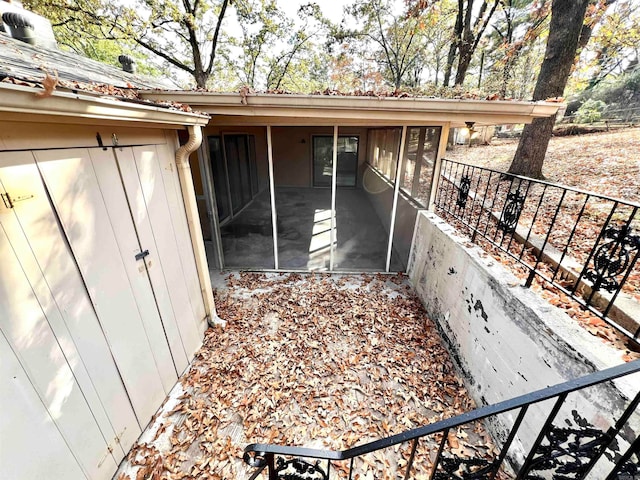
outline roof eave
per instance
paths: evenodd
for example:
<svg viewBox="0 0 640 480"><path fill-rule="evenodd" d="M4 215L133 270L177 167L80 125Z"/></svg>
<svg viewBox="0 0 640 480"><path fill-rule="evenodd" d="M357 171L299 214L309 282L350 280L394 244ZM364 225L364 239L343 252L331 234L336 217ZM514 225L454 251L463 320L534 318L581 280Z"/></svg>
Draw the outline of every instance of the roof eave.
<svg viewBox="0 0 640 480"><path fill-rule="evenodd" d="M243 97L238 94L202 92L158 91L140 92L143 98L158 100L170 100L186 104L213 115L286 118L313 117L320 119L340 119L344 121L357 118L371 120L377 117L395 121L415 121L420 119L431 120L435 119L464 125L464 122L471 121L482 124L519 123L530 123L533 119L554 116L563 104L550 102L495 101L467 99L449 99L347 96L252 94Z"/></svg>
<svg viewBox="0 0 640 480"><path fill-rule="evenodd" d="M0 110L5 118L9 116L47 118L47 121L60 122L64 121L81 124L92 123L99 121L134 123L141 126L156 126L161 125L168 128L180 128L184 126L203 126L207 124L209 119L208 115L172 110L151 105L143 105L136 103L130 103L113 98L95 95L85 92L77 92L55 91L49 97L40 97L36 95L44 90L25 86L9 84L1 84L0 89Z"/></svg>

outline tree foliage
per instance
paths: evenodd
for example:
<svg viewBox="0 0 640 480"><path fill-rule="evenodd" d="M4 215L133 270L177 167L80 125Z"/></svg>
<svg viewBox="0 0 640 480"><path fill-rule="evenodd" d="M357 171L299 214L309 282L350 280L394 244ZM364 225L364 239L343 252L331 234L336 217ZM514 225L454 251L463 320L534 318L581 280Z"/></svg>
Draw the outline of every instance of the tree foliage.
<svg viewBox="0 0 640 480"><path fill-rule="evenodd" d="M253 88L264 88L276 91L290 84L313 83L314 72L322 71L320 59L323 52L317 48L317 41L325 36L328 30L328 22L322 15L318 6L314 4L302 5L298 11L298 23L286 16L274 0L242 1L238 0L235 4L236 16L240 34L236 37L227 35L226 45L221 49L221 56L226 64L235 70L238 83Z"/></svg>
<svg viewBox="0 0 640 480"><path fill-rule="evenodd" d="M104 63L120 67L117 59L120 54L130 55L136 59L141 73L150 74L160 74L162 70L145 55L136 49L132 42L123 41L116 43L105 38L99 14L90 14L90 12L100 12L101 2L97 0L85 0L82 4L70 2L65 0L24 0L24 7L47 18L51 21L58 44L63 48Z"/></svg>
<svg viewBox="0 0 640 480"><path fill-rule="evenodd" d="M640 4L636 2L620 0L613 2L608 2L597 5L600 9L594 9L592 34L589 43L585 48L575 72L572 76L569 87L572 92L592 89L608 78L621 75L631 70L637 65L640 46Z"/></svg>
<svg viewBox="0 0 640 480"><path fill-rule="evenodd" d="M188 83L219 90L237 89L241 86L258 89L310 92L331 88L345 91L399 89L438 95L442 85L455 84L456 89L475 89L504 98L531 98L549 29L551 0L352 0L346 5L343 23L336 26L323 16L321 7L314 3L303 4L295 14L280 0L134 0L115 2L103 0L25 0L25 6L51 18L60 44L84 55L118 66L117 56L124 52L137 58L141 72L169 75L183 86ZM575 90L595 86L610 75L617 75L636 63L640 41L640 7L633 0L590 0L579 44L585 50L572 75L570 86Z"/></svg>
<svg viewBox="0 0 640 480"><path fill-rule="evenodd" d="M540 56L537 46L544 37L543 33L548 24L550 1L538 2L534 0L499 0L499 11L488 35L485 51L491 63L490 69L493 76L493 86L502 98L513 97L524 98L524 91L517 91L524 84L533 86L531 79L515 78L519 64L528 63L530 55ZM531 67L524 70L531 73Z"/></svg>
<svg viewBox="0 0 640 480"><path fill-rule="evenodd" d="M136 46L160 59L170 66L190 75L198 87L205 87L215 65L217 45L221 35L223 20L232 0L134 0L126 4L96 0L28 0L27 6L43 13L49 18L53 17L54 29L62 43L84 53L91 53L90 49L100 45L99 41L110 41L129 46ZM85 46L73 38L80 37L82 42L94 44Z"/></svg>
<svg viewBox="0 0 640 480"><path fill-rule="evenodd" d="M352 28L343 28L336 32L335 36L338 42L354 43L353 49L371 53L370 59L378 65L379 70L386 82L394 88L399 89L404 85L415 84L415 79L420 76L424 58L423 54L425 46L422 34L422 20L420 16L409 16L403 11L396 11L396 3L392 0L357 0L345 9L350 18L355 22L356 26Z"/></svg>

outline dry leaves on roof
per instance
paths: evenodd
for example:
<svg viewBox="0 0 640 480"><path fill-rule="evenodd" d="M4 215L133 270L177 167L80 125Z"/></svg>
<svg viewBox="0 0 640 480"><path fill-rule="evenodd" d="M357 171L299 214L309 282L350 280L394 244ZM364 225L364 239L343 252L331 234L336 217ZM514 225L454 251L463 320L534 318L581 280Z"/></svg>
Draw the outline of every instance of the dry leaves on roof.
<svg viewBox="0 0 640 480"><path fill-rule="evenodd" d="M252 95L268 94L273 95L301 95L324 96L354 97L391 98L416 98L470 100L483 100L494 101L498 100L513 101L514 99L510 97L503 97L497 93L486 93L479 91L469 90L465 90L460 87L432 87L420 89L406 90L394 89L396 90L362 90L358 89L350 91L344 91L328 88L311 92L294 92L282 89L255 90L247 86L242 86L237 93L241 96L240 103L244 105L248 105L248 98ZM193 91L204 92L216 92L214 90L198 88ZM563 99L554 99L553 101L559 102Z"/></svg>
<svg viewBox="0 0 640 480"><path fill-rule="evenodd" d="M59 78L57 70L55 73L55 77L51 76L48 71L45 70L45 77L42 81L43 92L37 92L36 95L37 97L44 98L52 96L55 89L59 82Z"/></svg>
<svg viewBox="0 0 640 480"><path fill-rule="evenodd" d="M216 293L217 313L228 322L224 330L209 330L190 370L181 380L185 392L171 409L157 420L153 436L134 446L129 456L131 480L144 468L146 476L156 474L162 463L162 479L217 479L246 478L247 468L241 459L243 448L250 443L270 443L340 450L453 416L473 408L473 403L456 372L435 328L403 276L343 276L243 274L228 276L227 291ZM356 463L357 478L394 478L407 463L410 452L408 443L369 455ZM483 425L477 424L450 433L446 453L477 457L496 453ZM441 438L437 436L419 442L414 474L425 479ZM333 478L346 478L346 465L333 464Z"/></svg>

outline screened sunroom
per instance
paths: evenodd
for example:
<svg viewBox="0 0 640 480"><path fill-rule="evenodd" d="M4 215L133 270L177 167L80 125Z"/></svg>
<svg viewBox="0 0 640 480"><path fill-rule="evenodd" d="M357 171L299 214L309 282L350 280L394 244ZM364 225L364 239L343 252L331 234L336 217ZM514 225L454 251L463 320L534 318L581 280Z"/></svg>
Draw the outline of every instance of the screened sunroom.
<svg viewBox="0 0 640 480"><path fill-rule="evenodd" d="M197 155L191 158L200 214L210 266L219 269L306 271L405 272L411 247L417 211L429 208L433 200L433 182L452 127L509 123L529 123L533 118L551 115L558 107L544 103L333 96L313 96L257 94L243 97L236 94L158 92L149 96L159 99L166 95L212 115L203 132L205 140Z"/></svg>

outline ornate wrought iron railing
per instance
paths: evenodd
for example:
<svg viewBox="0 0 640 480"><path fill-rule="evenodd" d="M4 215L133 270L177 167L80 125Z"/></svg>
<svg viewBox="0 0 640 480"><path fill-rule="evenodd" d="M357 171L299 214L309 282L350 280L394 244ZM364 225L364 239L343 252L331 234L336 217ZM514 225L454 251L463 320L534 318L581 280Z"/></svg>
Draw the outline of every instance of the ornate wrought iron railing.
<svg viewBox="0 0 640 480"><path fill-rule="evenodd" d="M404 471L395 472L409 480L418 462L429 467L429 479L440 480L492 479L509 476L502 468L507 459L516 479L535 480L544 478L558 480L592 478L611 480L637 480L640 476L640 438L637 434L640 424L637 411L640 400L640 391L630 400L621 403L616 419L607 419L603 411L592 412L600 424L597 428L587 420L588 416L582 409L596 393L591 388L612 388L610 380L640 372L640 359L632 362L591 374L581 378L468 412L461 415L341 451L315 449L263 444L251 444L244 449L244 461L254 469L249 480L262 476L272 480L326 480L338 478L364 478L360 468L366 455L383 450L398 451L404 458ZM500 415L501 423L507 417L512 419L499 449L492 450L494 454L465 458L451 453L450 434L459 428L483 420L496 420ZM425 444L429 439L432 446L423 457L416 454L419 442ZM393 448L403 444L410 448L403 450ZM640 386L640 379L633 377L635 386ZM529 435L523 433L525 423ZM384 478L377 473L372 478Z"/></svg>
<svg viewBox="0 0 640 480"><path fill-rule="evenodd" d="M482 245L486 242L526 269L525 287L530 287L535 278L551 284L562 292L630 338L637 339L640 333L637 320L630 316L619 306L624 302L640 301L640 208L639 204L559 185L443 159L435 203L436 213L470 235L472 241Z"/></svg>

